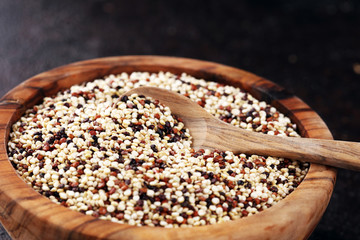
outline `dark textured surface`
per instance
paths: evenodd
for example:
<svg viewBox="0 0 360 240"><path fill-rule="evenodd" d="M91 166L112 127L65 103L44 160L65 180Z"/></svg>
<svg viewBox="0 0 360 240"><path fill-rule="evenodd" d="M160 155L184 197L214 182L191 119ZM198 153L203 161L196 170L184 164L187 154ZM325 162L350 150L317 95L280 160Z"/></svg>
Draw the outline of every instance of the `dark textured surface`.
<svg viewBox="0 0 360 240"><path fill-rule="evenodd" d="M313 1L307 0L299 1L152 1L51 1L1 0L0 5L0 96L27 78L46 70L75 61L105 56L141 54L179 56L213 61L241 68L265 77L283 86L309 104L326 122L336 139L360 141L360 26L360 3L356 1ZM360 206L360 173L339 169L337 183L330 203L321 221L309 239L360 239ZM0 227L0 239L9 239L4 230Z"/></svg>

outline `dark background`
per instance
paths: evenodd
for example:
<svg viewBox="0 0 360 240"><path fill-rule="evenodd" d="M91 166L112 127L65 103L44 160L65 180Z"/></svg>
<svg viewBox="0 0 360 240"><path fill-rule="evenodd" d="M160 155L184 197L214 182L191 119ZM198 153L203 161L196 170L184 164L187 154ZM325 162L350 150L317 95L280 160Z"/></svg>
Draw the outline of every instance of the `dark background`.
<svg viewBox="0 0 360 240"><path fill-rule="evenodd" d="M360 38L360 1L327 1L323 0L281 1L150 1L52 1L0 0L0 96L24 80L40 72L75 61L105 56L126 55L162 55L186 57L212 61L248 70L278 83L301 98L320 114L331 130L335 139L356 141L360 141ZM360 239L360 173L339 169L337 182L331 201L321 221L309 239ZM0 239L10 239L4 231L0 226Z"/></svg>

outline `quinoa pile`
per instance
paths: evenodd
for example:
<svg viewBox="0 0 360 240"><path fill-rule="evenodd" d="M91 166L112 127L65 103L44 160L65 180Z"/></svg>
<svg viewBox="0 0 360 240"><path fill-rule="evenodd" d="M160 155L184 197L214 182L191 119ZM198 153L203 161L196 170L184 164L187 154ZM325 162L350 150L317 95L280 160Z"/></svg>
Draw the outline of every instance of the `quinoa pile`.
<svg viewBox="0 0 360 240"><path fill-rule="evenodd" d="M123 93L135 87L146 85L169 89L189 97L212 114L224 121L242 128L267 134L299 137L289 119L272 107L237 88L197 79L185 74L135 72L129 75L125 73L113 75L71 88L52 97L45 97L43 103L30 109L13 125L8 146L9 158L20 176L37 191L57 203L86 214L120 223L143 226L181 227L206 225L236 219L255 214L272 206L284 198L296 188L307 173L309 164L275 157L239 154L203 149L195 151L191 147L191 135L180 119L172 115L169 108L160 104L157 100L134 94L120 98Z"/></svg>

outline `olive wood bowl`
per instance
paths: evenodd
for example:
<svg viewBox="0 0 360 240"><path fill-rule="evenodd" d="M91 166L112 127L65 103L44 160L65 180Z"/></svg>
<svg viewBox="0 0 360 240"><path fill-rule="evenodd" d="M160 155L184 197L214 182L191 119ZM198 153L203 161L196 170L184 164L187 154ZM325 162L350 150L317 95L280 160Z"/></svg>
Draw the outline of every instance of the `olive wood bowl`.
<svg viewBox="0 0 360 240"><path fill-rule="evenodd" d="M306 239L317 225L327 206L334 187L336 176L336 169L327 166L312 164L307 175L297 189L276 205L257 214L232 221L200 227L169 229L160 227L139 227L102 220L74 211L54 203L34 190L23 181L18 175L8 159L7 150L7 144L12 124L17 121L26 110L39 103L44 97L53 95L74 85L100 78L106 75L124 72L145 71L151 72L168 71L177 74L184 72L195 77L211 81L215 81L239 87L251 93L254 97L266 101L291 118L293 122L297 124L300 134L305 137L332 139L332 135L320 117L302 101L274 83L246 71L216 63L182 58L151 56L123 56L96 59L78 62L63 66L37 75L25 81L7 93L0 101L0 220L10 235L15 239L178 239Z"/></svg>

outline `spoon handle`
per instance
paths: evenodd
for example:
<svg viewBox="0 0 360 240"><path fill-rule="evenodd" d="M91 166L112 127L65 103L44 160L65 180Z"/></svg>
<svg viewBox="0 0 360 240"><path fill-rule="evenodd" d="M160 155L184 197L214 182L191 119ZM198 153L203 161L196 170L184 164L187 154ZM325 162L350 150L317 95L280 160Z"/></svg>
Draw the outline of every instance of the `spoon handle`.
<svg viewBox="0 0 360 240"><path fill-rule="evenodd" d="M219 135L219 132L210 137L221 138L221 136L226 136L226 139L217 139L216 141L226 149L236 152L242 152L248 154L255 154L260 155L281 157L308 162L316 163L326 165L353 170L360 170L360 143L356 142L339 141L307 138L282 137L256 133L231 126L228 124L220 124L217 122L214 124L210 124L209 128L218 128L210 131L213 132L213 130L222 132Z"/></svg>

